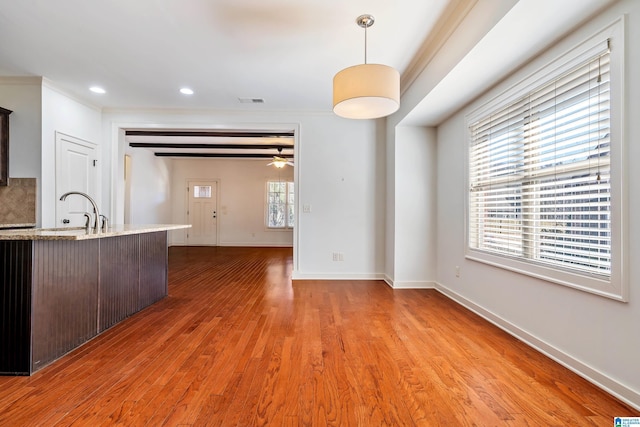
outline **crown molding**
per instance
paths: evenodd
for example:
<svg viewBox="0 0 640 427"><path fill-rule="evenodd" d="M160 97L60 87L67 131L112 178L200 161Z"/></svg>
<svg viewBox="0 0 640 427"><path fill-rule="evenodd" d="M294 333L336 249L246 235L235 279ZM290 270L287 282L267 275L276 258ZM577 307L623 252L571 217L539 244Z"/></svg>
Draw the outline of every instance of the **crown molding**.
<svg viewBox="0 0 640 427"><path fill-rule="evenodd" d="M406 91L427 66L457 28L470 11L476 4L479 0L451 0L447 5L444 11L431 32L424 41L402 75L400 83L402 96Z"/></svg>
<svg viewBox="0 0 640 427"><path fill-rule="evenodd" d="M79 97L74 94L63 89L58 86L53 82L45 77L42 80L42 86L56 92L61 95L98 112L102 112L102 108L99 106L87 101L87 100Z"/></svg>

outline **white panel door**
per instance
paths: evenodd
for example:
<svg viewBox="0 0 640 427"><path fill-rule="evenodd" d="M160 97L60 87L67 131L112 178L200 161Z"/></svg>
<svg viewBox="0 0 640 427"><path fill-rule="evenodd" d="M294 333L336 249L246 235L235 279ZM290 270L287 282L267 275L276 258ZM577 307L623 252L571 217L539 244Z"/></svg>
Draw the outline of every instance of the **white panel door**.
<svg viewBox="0 0 640 427"><path fill-rule="evenodd" d="M69 191L79 191L87 194L97 201L98 150L95 144L57 132L56 133L56 227L85 226L84 212L93 214L93 208L86 198L76 195L71 195L64 201L59 200L62 195Z"/></svg>
<svg viewBox="0 0 640 427"><path fill-rule="evenodd" d="M213 246L217 245L217 182L213 181L188 181L187 191L188 193L188 201L187 222L193 226L187 230L187 245L202 245Z"/></svg>

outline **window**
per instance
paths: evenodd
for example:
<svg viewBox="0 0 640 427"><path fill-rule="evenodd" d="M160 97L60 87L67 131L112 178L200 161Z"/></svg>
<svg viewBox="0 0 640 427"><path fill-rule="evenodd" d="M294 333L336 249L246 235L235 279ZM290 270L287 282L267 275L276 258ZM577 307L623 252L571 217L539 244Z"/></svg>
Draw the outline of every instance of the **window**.
<svg viewBox="0 0 640 427"><path fill-rule="evenodd" d="M549 66L540 73L545 79L537 78L523 89L469 119L468 125L470 132L467 217L467 256L475 259L619 299L624 299L624 291L619 281L622 277L612 256L619 255L612 242L619 242L621 236L614 235L612 193L616 188L612 179L614 132L612 120L612 57L609 40L604 40L579 55L575 55L561 67Z"/></svg>
<svg viewBox="0 0 640 427"><path fill-rule="evenodd" d="M193 197L196 198L211 198L211 191L212 187L210 186L202 186L194 185L193 188L194 192Z"/></svg>
<svg viewBox="0 0 640 427"><path fill-rule="evenodd" d="M279 229L292 228L295 222L294 201L294 182L289 182L269 181L267 184L267 198L266 221L266 226L269 228Z"/></svg>

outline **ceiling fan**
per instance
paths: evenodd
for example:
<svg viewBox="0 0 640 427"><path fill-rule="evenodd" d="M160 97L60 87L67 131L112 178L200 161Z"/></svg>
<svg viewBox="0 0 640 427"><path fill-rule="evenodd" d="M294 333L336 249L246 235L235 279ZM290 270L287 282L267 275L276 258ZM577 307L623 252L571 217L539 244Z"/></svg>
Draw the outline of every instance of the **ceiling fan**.
<svg viewBox="0 0 640 427"><path fill-rule="evenodd" d="M288 165L293 167L294 163L290 160L286 158L282 157L282 147L278 148L278 155L273 157L273 159L269 164L268 162L267 166L271 166L272 165L280 169L280 168L284 168L284 166Z"/></svg>

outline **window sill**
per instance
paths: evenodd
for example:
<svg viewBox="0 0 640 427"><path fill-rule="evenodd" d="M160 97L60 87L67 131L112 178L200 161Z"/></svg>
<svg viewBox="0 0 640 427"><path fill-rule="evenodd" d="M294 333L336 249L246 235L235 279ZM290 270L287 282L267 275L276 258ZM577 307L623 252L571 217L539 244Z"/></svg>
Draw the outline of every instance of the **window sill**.
<svg viewBox="0 0 640 427"><path fill-rule="evenodd" d="M615 277L605 279L601 276L576 273L569 270L557 269L538 264L528 262L514 258L505 257L471 249L467 249L465 258L473 261L482 263L549 282L608 298L622 302L628 302L621 285L615 286L615 283L622 283L621 279L616 281Z"/></svg>
<svg viewBox="0 0 640 427"><path fill-rule="evenodd" d="M264 231L269 232L291 232L293 231L293 227L285 227L281 228L269 227L265 227Z"/></svg>

